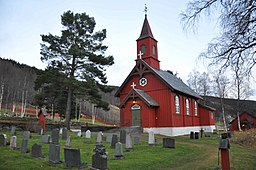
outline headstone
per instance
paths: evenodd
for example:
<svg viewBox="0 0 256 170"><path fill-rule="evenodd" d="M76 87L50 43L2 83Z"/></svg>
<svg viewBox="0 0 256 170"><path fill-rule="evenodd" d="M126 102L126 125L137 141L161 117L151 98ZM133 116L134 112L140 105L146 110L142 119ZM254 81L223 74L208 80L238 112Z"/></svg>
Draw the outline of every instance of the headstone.
<svg viewBox="0 0 256 170"><path fill-rule="evenodd" d="M50 142L50 135L43 135L42 138L42 143L47 144L51 143Z"/></svg>
<svg viewBox="0 0 256 170"><path fill-rule="evenodd" d="M201 127L200 132L201 139L203 137L204 131Z"/></svg>
<svg viewBox="0 0 256 170"><path fill-rule="evenodd" d="M115 148L116 144L118 141L118 137L115 133L114 135L113 133L111 143L111 148Z"/></svg>
<svg viewBox="0 0 256 170"><path fill-rule="evenodd" d="M49 162L51 163L55 163L53 164L57 163L60 163L60 145L56 144L50 144L49 147Z"/></svg>
<svg viewBox="0 0 256 170"><path fill-rule="evenodd" d="M66 141L66 142L65 146L70 147L71 145L71 137L69 136Z"/></svg>
<svg viewBox="0 0 256 170"><path fill-rule="evenodd" d="M98 132L97 137L96 143L97 142L98 143L102 143L102 138L103 134L102 131Z"/></svg>
<svg viewBox="0 0 256 170"><path fill-rule="evenodd" d="M52 134L51 139L52 137L52 143L55 144L59 144L59 129L56 128L52 130Z"/></svg>
<svg viewBox="0 0 256 170"><path fill-rule="evenodd" d="M11 126L11 130L10 135L12 136L16 135L16 127L15 126Z"/></svg>
<svg viewBox="0 0 256 170"><path fill-rule="evenodd" d="M132 146L132 139L131 134L127 134L126 137L126 151L131 151L133 147Z"/></svg>
<svg viewBox="0 0 256 170"><path fill-rule="evenodd" d="M61 134L62 136L63 128L60 128L59 132L60 136Z"/></svg>
<svg viewBox="0 0 256 170"><path fill-rule="evenodd" d="M195 139L199 139L199 132L195 132L194 135L195 133Z"/></svg>
<svg viewBox="0 0 256 170"><path fill-rule="evenodd" d="M122 143L121 142L117 142L115 148L115 159L124 159L123 151L122 147Z"/></svg>
<svg viewBox="0 0 256 170"><path fill-rule="evenodd" d="M211 137L211 133L209 132L204 132L204 136L207 137Z"/></svg>
<svg viewBox="0 0 256 170"><path fill-rule="evenodd" d="M126 140L126 131L125 130L121 130L120 133L120 142L123 144L125 144Z"/></svg>
<svg viewBox="0 0 256 170"><path fill-rule="evenodd" d="M43 133L43 128L39 127L38 130L38 135L42 135Z"/></svg>
<svg viewBox="0 0 256 170"><path fill-rule="evenodd" d="M77 133L77 136L80 137L82 136L82 133L80 129Z"/></svg>
<svg viewBox="0 0 256 170"><path fill-rule="evenodd" d="M62 133L62 140L66 140L67 138L67 133L68 131L66 127L64 127Z"/></svg>
<svg viewBox="0 0 256 170"><path fill-rule="evenodd" d="M31 156L35 158L38 158L43 157L42 154L42 146L38 144L34 144L32 147L31 152Z"/></svg>
<svg viewBox="0 0 256 170"><path fill-rule="evenodd" d="M10 140L10 149L14 149L12 150L16 149L17 145L17 137L16 136L12 136Z"/></svg>
<svg viewBox="0 0 256 170"><path fill-rule="evenodd" d="M66 167L80 167L81 165L80 149L74 148L64 148L64 158Z"/></svg>
<svg viewBox="0 0 256 170"><path fill-rule="evenodd" d="M87 129L85 137L88 139L92 138L91 137L91 132L92 131L88 130Z"/></svg>
<svg viewBox="0 0 256 170"><path fill-rule="evenodd" d="M24 139L23 137L22 142L21 149L21 153L27 153L28 151L27 147L28 143L28 139Z"/></svg>
<svg viewBox="0 0 256 170"><path fill-rule="evenodd" d="M105 146L101 144L96 144L92 157L92 168L99 170L107 170L107 157L106 153Z"/></svg>
<svg viewBox="0 0 256 170"><path fill-rule="evenodd" d="M7 137L6 134L0 134L0 146L5 146L7 141Z"/></svg>
<svg viewBox="0 0 256 170"><path fill-rule="evenodd" d="M148 136L149 134L148 139L148 144L151 145L155 145L155 141L154 132L153 131L149 131L149 132Z"/></svg>
<svg viewBox="0 0 256 170"><path fill-rule="evenodd" d="M194 132L192 130L190 133L190 139L194 139L195 137L194 136Z"/></svg>
<svg viewBox="0 0 256 170"><path fill-rule="evenodd" d="M136 145L140 144L140 136L134 136L134 144Z"/></svg>
<svg viewBox="0 0 256 170"><path fill-rule="evenodd" d="M106 134L106 142L111 142L112 140L112 134Z"/></svg>
<svg viewBox="0 0 256 170"><path fill-rule="evenodd" d="M175 148L175 139L173 138L163 138L163 147L166 148Z"/></svg>
<svg viewBox="0 0 256 170"><path fill-rule="evenodd" d="M30 136L30 131L24 131L23 136L24 141L25 140L29 140Z"/></svg>

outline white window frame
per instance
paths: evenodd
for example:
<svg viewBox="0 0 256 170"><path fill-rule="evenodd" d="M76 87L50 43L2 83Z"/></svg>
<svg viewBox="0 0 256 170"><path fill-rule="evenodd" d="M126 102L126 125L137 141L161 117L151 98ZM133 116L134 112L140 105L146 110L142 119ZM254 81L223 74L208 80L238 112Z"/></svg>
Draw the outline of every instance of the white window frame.
<svg viewBox="0 0 256 170"><path fill-rule="evenodd" d="M198 105L197 101L194 101L194 115L197 116L198 116Z"/></svg>
<svg viewBox="0 0 256 170"><path fill-rule="evenodd" d="M176 114L180 114L180 106L179 97L177 94L175 97L175 108Z"/></svg>
<svg viewBox="0 0 256 170"><path fill-rule="evenodd" d="M186 115L190 115L190 110L189 112L190 109L189 104L189 100L190 99L186 98Z"/></svg>

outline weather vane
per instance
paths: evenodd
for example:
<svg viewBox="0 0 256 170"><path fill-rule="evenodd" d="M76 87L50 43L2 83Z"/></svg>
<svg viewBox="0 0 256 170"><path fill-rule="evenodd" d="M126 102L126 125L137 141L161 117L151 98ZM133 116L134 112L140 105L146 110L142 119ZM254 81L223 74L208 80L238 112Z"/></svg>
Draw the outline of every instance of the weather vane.
<svg viewBox="0 0 256 170"><path fill-rule="evenodd" d="M144 9L145 15L147 15L147 11L148 11L146 4L145 3L145 8Z"/></svg>

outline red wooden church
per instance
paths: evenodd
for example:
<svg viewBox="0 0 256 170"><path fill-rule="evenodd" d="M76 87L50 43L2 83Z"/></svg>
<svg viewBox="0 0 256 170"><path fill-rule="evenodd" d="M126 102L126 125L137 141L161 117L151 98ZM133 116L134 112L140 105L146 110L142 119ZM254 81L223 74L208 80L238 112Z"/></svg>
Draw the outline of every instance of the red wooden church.
<svg viewBox="0 0 256 170"><path fill-rule="evenodd" d="M152 130L157 134L161 134L170 136L174 136L188 134L192 131L198 131L202 129L206 131L213 131L215 128L213 113L214 109L200 104L198 101L202 98L178 78L169 71L164 71L160 69L160 62L158 59L158 54L157 41L153 36L149 23L147 19L147 15L146 14L140 36L137 40L137 55L136 64L128 76L118 90L116 96L120 96L120 122L121 126L141 126L145 132Z"/></svg>

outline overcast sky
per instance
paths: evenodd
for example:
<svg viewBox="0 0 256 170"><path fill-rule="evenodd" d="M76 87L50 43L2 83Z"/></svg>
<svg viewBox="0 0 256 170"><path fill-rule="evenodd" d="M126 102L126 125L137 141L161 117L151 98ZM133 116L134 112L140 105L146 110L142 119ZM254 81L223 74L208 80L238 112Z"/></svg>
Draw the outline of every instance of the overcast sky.
<svg viewBox="0 0 256 170"><path fill-rule="evenodd" d="M148 10L148 18L154 37L158 42L158 55L161 69L174 71L186 82L187 76L194 68L198 70L205 71L204 63L197 60L198 55L204 50L212 39L218 35L218 28L216 23L212 20L204 20L199 26L196 34L184 31L180 19L180 13L186 9L186 5L190 0L181 0L177 1L171 0L146 0L142 1L134 0L125 1L111 0L31 0L0 0L0 57L17 61L40 69L44 69L46 65L40 61L40 47L41 39L40 34L48 34L59 35L62 28L60 21L60 17L65 11L70 10L76 13L85 12L96 19L96 31L107 28L107 37L103 43L109 47L106 54L114 56L115 64L107 69L108 84L120 86L135 64L136 55L136 40L140 34L145 14L143 11L146 2Z"/></svg>

